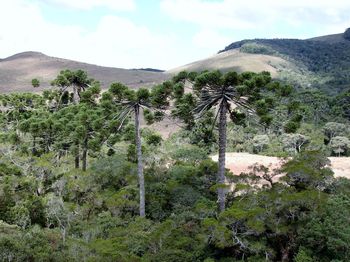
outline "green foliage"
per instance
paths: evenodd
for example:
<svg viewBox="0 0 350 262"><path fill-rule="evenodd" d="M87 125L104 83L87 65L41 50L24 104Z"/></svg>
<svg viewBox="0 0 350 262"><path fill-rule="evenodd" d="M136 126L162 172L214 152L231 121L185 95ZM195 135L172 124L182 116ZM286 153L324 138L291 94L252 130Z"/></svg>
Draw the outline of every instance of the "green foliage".
<svg viewBox="0 0 350 262"><path fill-rule="evenodd" d="M337 100L347 103L347 93L333 99L315 90L299 90L278 82L272 82L269 74L204 72L200 73L181 73L170 82L166 82L151 89L132 90L120 83L113 83L109 90L102 94L98 84L89 80L84 72L63 71L55 80L57 90L47 91L42 94L9 94L0 96L2 109L0 118L0 261L249 261L349 261L349 233L346 226L349 222L350 182L346 178L334 179L327 160L332 148L348 139L348 127L342 105ZM237 97L242 97L259 114L259 120L247 111L230 108L229 115L232 121L227 126L227 151L245 151L282 156L295 155L278 171L262 166L254 166L248 174L234 176L226 170L225 175L230 187L217 181L218 165L207 154L217 149L216 110L206 110L200 119L196 118L194 110L205 97L208 84L237 87ZM170 106L174 117L181 118L186 128L166 140L150 129L141 129L146 209L146 218L139 218L140 197L135 138L136 125L131 123L130 115L135 112L135 106L139 106L147 122L152 123L162 120ZM217 189L227 190L226 209L220 215L217 209ZM297 134L285 134L290 123L298 124ZM88 165L84 172L73 166L84 159ZM79 90L80 103L73 103L72 88ZM194 92L183 89L192 83L196 83Z"/></svg>
<svg viewBox="0 0 350 262"><path fill-rule="evenodd" d="M147 144L150 145L156 146L161 144L162 140L162 137L160 135L156 134L151 134L151 135L147 137Z"/></svg>
<svg viewBox="0 0 350 262"><path fill-rule="evenodd" d="M350 207L350 201L349 196L339 195L330 198L324 206L318 211L313 213L310 220L302 230L301 235L301 241L305 247L312 251L313 256L321 261L329 261L334 260L345 261L349 260L350 256L349 249L350 251L349 241L350 233L348 227L342 226L348 222Z"/></svg>
<svg viewBox="0 0 350 262"><path fill-rule="evenodd" d="M300 124L298 122L291 121L287 122L284 126L284 131L287 133L295 133L300 126Z"/></svg>
<svg viewBox="0 0 350 262"><path fill-rule="evenodd" d="M190 145L183 145L185 146L178 147L171 152L171 157L176 160L182 162L190 162L194 163L203 160L207 159L207 155L205 151L202 149L196 146Z"/></svg>
<svg viewBox="0 0 350 262"><path fill-rule="evenodd" d="M313 151L309 152L304 152L296 156L293 160L288 162L282 167L282 171L286 173L285 181L290 185L291 185L298 189L315 188L325 188L327 179L332 177L333 173L329 167L330 163L329 159L321 152L317 151Z"/></svg>
<svg viewBox="0 0 350 262"><path fill-rule="evenodd" d="M40 86L40 81L38 79L34 78L35 79L32 79L31 83L34 88L36 88Z"/></svg>
<svg viewBox="0 0 350 262"><path fill-rule="evenodd" d="M252 42L243 45L240 47L240 51L244 53L257 54L273 55L277 54L276 53L271 47L262 45L257 43Z"/></svg>
<svg viewBox="0 0 350 262"><path fill-rule="evenodd" d="M331 141L330 145L334 153L339 156L342 155L346 155L349 153L350 147L350 141L347 137L337 136L331 140Z"/></svg>

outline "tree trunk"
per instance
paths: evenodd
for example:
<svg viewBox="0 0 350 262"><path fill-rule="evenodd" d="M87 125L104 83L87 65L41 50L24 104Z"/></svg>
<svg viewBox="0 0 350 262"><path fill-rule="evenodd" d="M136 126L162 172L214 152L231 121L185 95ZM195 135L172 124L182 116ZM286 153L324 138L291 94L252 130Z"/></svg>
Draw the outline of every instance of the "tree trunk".
<svg viewBox="0 0 350 262"><path fill-rule="evenodd" d="M80 165L80 159L79 148L79 144L76 144L77 148L76 147L75 158L75 168L78 169L79 169Z"/></svg>
<svg viewBox="0 0 350 262"><path fill-rule="evenodd" d="M74 104L78 104L80 102L79 89L77 86L73 86L73 102Z"/></svg>
<svg viewBox="0 0 350 262"><path fill-rule="evenodd" d="M88 143L88 139L87 136L84 140L83 144L82 159L82 170L85 171L86 171L87 167L87 155L88 147L87 149Z"/></svg>
<svg viewBox="0 0 350 262"><path fill-rule="evenodd" d="M139 182L140 203L140 215L141 217L145 217L145 192L144 181L142 153L141 141L140 130L140 119L139 121L140 113L140 108L139 106L135 106L135 130L136 135L135 135L137 154L137 171Z"/></svg>
<svg viewBox="0 0 350 262"><path fill-rule="evenodd" d="M223 187L225 183L225 161L226 141L226 137L227 115L226 117L227 110L227 106L225 102L224 102L219 110L220 110L219 125L219 149L218 170L218 175L217 179L220 186L218 189L218 195L219 211L221 212L225 210L225 190Z"/></svg>

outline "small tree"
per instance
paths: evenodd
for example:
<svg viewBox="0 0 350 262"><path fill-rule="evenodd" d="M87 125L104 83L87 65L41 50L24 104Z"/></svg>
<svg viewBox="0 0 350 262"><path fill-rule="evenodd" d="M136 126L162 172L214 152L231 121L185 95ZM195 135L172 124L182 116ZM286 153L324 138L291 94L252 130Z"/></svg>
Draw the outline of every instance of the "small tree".
<svg viewBox="0 0 350 262"><path fill-rule="evenodd" d="M31 82L33 87L36 88L40 86L40 81L38 79L34 78L34 80L33 78Z"/></svg>
<svg viewBox="0 0 350 262"><path fill-rule="evenodd" d="M310 139L306 136L299 134L285 134L282 139L282 141L285 150L293 152L295 154L301 152L302 148L310 142Z"/></svg>
<svg viewBox="0 0 350 262"><path fill-rule="evenodd" d="M323 129L325 137L326 137L325 140L326 144L327 144L331 143L333 138L336 136L344 135L346 131L347 128L345 124L334 122L330 122L326 123Z"/></svg>
<svg viewBox="0 0 350 262"><path fill-rule="evenodd" d="M350 148L350 141L347 137L337 136L333 138L331 144L330 143L333 152L340 157L341 154L346 154Z"/></svg>
<svg viewBox="0 0 350 262"><path fill-rule="evenodd" d="M253 148L255 153L260 153L262 151L269 145L270 141L268 136L266 135L256 135L253 139Z"/></svg>

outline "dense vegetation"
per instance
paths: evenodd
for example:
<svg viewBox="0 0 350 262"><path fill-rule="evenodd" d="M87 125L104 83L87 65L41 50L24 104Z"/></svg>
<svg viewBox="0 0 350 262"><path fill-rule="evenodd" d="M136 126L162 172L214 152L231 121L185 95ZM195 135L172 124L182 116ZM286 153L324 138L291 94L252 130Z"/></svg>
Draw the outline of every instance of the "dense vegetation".
<svg viewBox="0 0 350 262"><path fill-rule="evenodd" d="M149 89L133 90L119 83L112 84L109 90L102 94L98 83L81 71L65 70L52 81L53 88L40 94L13 94L1 95L0 192L0 261L274 261L348 261L350 257L350 181L344 178L334 178L327 156L346 156L350 155L349 128L350 90L335 97L330 97L318 90L304 90L273 81L268 73L203 72L199 74L182 72L169 81ZM225 156L225 151L245 151L268 155L289 156L279 170L271 170L267 167L255 166L246 174L234 175L210 159L209 155L219 152ZM167 117L176 120L182 127L167 140L145 125L140 129L141 114L146 124L153 124ZM275 178L281 174L285 174L279 181ZM39 81L33 81L33 86L39 86ZM221 178L234 187L227 186Z"/></svg>
<svg viewBox="0 0 350 262"><path fill-rule="evenodd" d="M281 57L296 63L299 68L305 68L316 76L314 80L309 84L316 88L321 88L324 90L334 94L347 88L350 83L350 52L349 29L343 35L343 41L319 41L315 40L281 39L263 39L245 40L233 43L228 46L221 52L233 49L240 48L242 52L260 54L273 55ZM290 80L287 75L285 80ZM295 81L296 84L301 82Z"/></svg>

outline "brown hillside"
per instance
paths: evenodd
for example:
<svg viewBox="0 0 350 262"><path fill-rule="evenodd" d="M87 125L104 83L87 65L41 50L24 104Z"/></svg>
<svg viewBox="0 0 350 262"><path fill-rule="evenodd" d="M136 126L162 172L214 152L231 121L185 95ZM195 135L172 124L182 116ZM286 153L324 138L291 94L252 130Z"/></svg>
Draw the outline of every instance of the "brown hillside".
<svg viewBox="0 0 350 262"><path fill-rule="evenodd" d="M68 69L74 70L81 69L88 72L88 75L101 82L103 88L107 88L113 82L121 82L131 87L150 86L154 84L160 83L169 78L167 74L159 72L152 72L140 70L105 67L84 63L54 57L50 57L38 52L24 52L4 59L0 59L0 92L9 92L18 91L22 92L27 91L33 91L31 84L31 80L34 78L38 78L41 83L41 87L38 89L34 89L37 91L50 87L50 82L61 70Z"/></svg>
<svg viewBox="0 0 350 262"><path fill-rule="evenodd" d="M167 71L167 73L174 74L184 70L189 71L215 70L218 69L224 71L232 70L240 72L249 71L258 72L265 71L269 71L275 78L279 72L285 68L289 68L293 67L291 63L281 58L276 56L257 54L251 54L240 52L241 51L238 49L228 51L217 54L205 59L201 60L176 68Z"/></svg>

